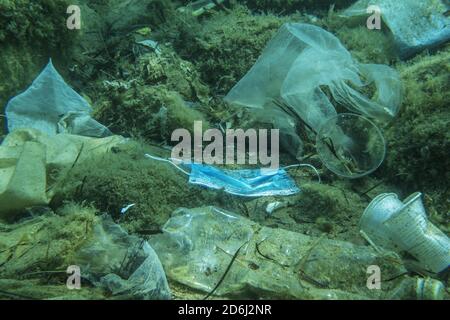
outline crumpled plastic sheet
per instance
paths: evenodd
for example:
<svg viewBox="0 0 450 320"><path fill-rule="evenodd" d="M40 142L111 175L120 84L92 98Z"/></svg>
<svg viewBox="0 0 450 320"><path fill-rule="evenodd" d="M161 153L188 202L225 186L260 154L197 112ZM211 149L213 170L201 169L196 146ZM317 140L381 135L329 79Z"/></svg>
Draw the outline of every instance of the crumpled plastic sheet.
<svg viewBox="0 0 450 320"><path fill-rule="evenodd" d="M33 128L50 135L54 135L58 133L66 133L96 137L104 137L112 135L108 128L99 123L90 116L92 109L86 100L73 90L64 80L54 67L51 59L45 68L26 91L11 99L8 103L5 110L8 126L10 132L17 129L24 128Z"/></svg>
<svg viewBox="0 0 450 320"><path fill-rule="evenodd" d="M360 0L342 13L347 17L368 17L373 13L367 13L367 8L371 5L377 5L381 10L381 17L392 33L397 44L400 56L405 60L410 57L426 48L432 48L449 41L450 37L450 18L443 14L449 10L449 4L441 0L408 0L404 1L392 0L379 0L375 1L367 0Z"/></svg>
<svg viewBox="0 0 450 320"><path fill-rule="evenodd" d="M392 253L381 256L371 247L355 245L347 242L311 237L282 229L263 227L252 221L230 212L214 207L204 207L192 209L181 208L175 211L163 228L163 234L152 236L149 241L161 260L169 278L194 289L209 293L216 287L235 255L234 261L225 277L214 293L215 296L238 298L256 298L281 299L285 298L308 299L359 299L382 298L401 281L405 270L397 254ZM367 285L367 268L372 265L381 266L383 280L398 277L395 281L383 282L382 290L368 290Z"/></svg>
<svg viewBox="0 0 450 320"><path fill-rule="evenodd" d="M105 215L102 219L102 223L95 226L93 239L79 250L73 260L77 264L81 266L82 274L95 285L100 286L110 291L114 297L155 300L171 299L171 295L163 267L157 255L148 242L133 235L129 235L118 225L114 223L110 217Z"/></svg>
<svg viewBox="0 0 450 320"><path fill-rule="evenodd" d="M230 103L250 108L257 114L265 114L269 118L281 117L275 110L279 109L280 102L288 107L290 111L283 115L284 121L289 121L289 112L293 112L314 130L318 132L323 124L337 114L335 108L321 87L327 87L336 101L352 111L383 122L392 120L398 112L402 99L402 88L400 78L395 70L385 65L365 64L358 64L346 49L334 35L317 26L295 23L288 23L283 25L266 47L258 60L251 69L230 91L224 99ZM358 91L363 88L373 83L377 91L371 99Z"/></svg>

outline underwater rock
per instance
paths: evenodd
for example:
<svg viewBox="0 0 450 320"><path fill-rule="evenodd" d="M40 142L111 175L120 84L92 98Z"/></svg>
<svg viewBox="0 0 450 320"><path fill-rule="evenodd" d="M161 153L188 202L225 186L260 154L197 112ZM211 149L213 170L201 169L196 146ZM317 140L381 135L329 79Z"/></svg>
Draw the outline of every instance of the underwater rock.
<svg viewBox="0 0 450 320"><path fill-rule="evenodd" d="M103 92L97 104L98 109L95 113L98 120L107 124L112 131L128 136L133 136L138 137L147 141L159 141L167 144L171 144L171 135L174 130L181 128L192 130L195 121L202 121L204 127L209 127L208 122L200 111L193 108L188 107L182 96L178 92L170 90L166 85L160 85L148 86L137 84L132 84L128 90L116 90L113 88L103 88Z"/></svg>
<svg viewBox="0 0 450 320"><path fill-rule="evenodd" d="M237 6L229 13L220 12L215 14L196 30L197 31L190 39L188 47L184 39L173 39L175 47L181 56L185 57L194 63L201 75L204 82L210 85L214 92L218 94L224 94L243 76L257 59L267 42L284 22L298 20L297 17L278 17L274 15L252 15L245 7ZM190 28L190 26L182 24L177 28ZM178 35L188 36L178 31Z"/></svg>

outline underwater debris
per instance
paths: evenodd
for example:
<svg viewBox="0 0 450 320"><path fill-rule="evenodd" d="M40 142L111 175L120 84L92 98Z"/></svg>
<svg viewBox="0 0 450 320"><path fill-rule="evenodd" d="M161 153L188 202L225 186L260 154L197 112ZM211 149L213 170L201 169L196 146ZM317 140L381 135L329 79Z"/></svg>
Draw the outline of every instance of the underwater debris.
<svg viewBox="0 0 450 320"><path fill-rule="evenodd" d="M199 0L188 4L187 6L178 8L177 11L183 13L187 12L191 12L193 16L197 17L202 15L213 9L217 8L224 9L223 3L226 2L223 0Z"/></svg>
<svg viewBox="0 0 450 320"><path fill-rule="evenodd" d="M450 40L450 32L449 19L442 14L449 8L440 0L427 0L429 1L417 0L400 1L394 0L380 0L375 4L381 9L381 17L392 32L400 55L403 59L407 59L421 51L427 48L434 48ZM368 17L367 9L372 2L369 0L360 0L342 13L348 17L359 16Z"/></svg>
<svg viewBox="0 0 450 320"><path fill-rule="evenodd" d="M360 227L363 234L374 244L386 249L407 252L417 259L422 270L437 274L450 267L450 239L441 231L428 220L421 198L421 193L417 192L407 197L402 203L395 194L381 194L374 199L365 210L361 218Z"/></svg>
<svg viewBox="0 0 450 320"><path fill-rule="evenodd" d="M171 299L170 292L164 272L156 254L147 242L133 235L128 234L108 216L96 216L96 210L89 207L83 207L72 204L66 204L57 213L51 212L10 225L1 225L3 231L0 235L0 269L2 280L36 280L30 294L30 298L39 299L60 298L73 295L65 286L67 279L66 269L70 266L77 266L81 270L83 286L80 290L91 292L91 296L99 298ZM48 285L57 285L64 287L65 291L51 289L46 290ZM8 283L2 282L2 288L8 288ZM18 285L9 290L16 293ZM44 290L46 296L38 292Z"/></svg>
<svg viewBox="0 0 450 320"><path fill-rule="evenodd" d="M323 87L327 87L337 104L362 115L384 122L392 120L398 111L401 101L401 83L396 71L387 66L370 64L366 65L357 64L336 37L322 29L312 25L291 23L283 25L277 34L269 43L259 59L252 68L233 88L225 98L227 102L250 109L256 114L262 113L271 118L282 118L277 122L287 121L291 118L303 123L312 133L318 134L318 147L325 145L330 150L346 150L347 156L352 153L345 143L350 137L338 137L334 141L335 149L328 142L322 143L323 131L337 126L338 131L344 131L345 122L337 119L351 119L351 116L337 116L336 108L324 92ZM367 121L366 129L372 126L374 134L367 136L365 141L351 141L355 145L361 142L359 154L369 151L376 162L363 164L367 160L356 161L356 166L369 166L365 169L355 168L348 171L336 169L329 157L322 157L326 162L328 167L346 177L358 177L368 174L378 167L384 158L384 140L375 124ZM377 91L371 99L352 88L362 88L373 83ZM285 114L273 111L282 108ZM361 80L360 74L364 75L366 83ZM321 149L321 155L327 154ZM354 173L355 169L363 171ZM353 158L359 156L353 153Z"/></svg>
<svg viewBox="0 0 450 320"><path fill-rule="evenodd" d="M357 0L234 0L198 16L177 11L175 7L195 3L187 0L81 0L82 30L68 32L65 27L67 0L6 0L0 2L0 105L4 106L34 79L51 56L61 75L94 110L91 116L113 131L132 138L113 146L106 152L96 153L82 142L56 148L52 157L68 158L67 165L47 164L36 156L32 173L47 179L43 189L51 207L33 207L0 215L12 219L5 224L0 218L0 299L136 299L142 296L127 293L125 279L130 273L107 277L108 282L99 283L99 277L83 278L81 290L66 290L67 265L75 262L69 257L88 241L93 241L93 224L103 225L99 213L107 213L123 228L141 239L168 236L172 245L162 246L166 265L173 266L169 294L163 298L202 299L207 294L212 298L395 299L448 299L449 273L435 275L409 265L415 258L406 252L387 254L380 245L368 246L359 233L358 222L362 213L374 196L382 192L396 192L401 198L417 190L423 191L429 222L449 236L449 132L448 48L441 51L427 50L411 61L398 61L393 34L385 23L380 31L367 29L365 12L361 19L339 18L333 8L344 8ZM335 35L356 61L389 65L400 73L406 96L394 121L373 122L380 126L388 144L385 164L370 176L359 179L343 179L327 169L314 147L317 136L291 108L284 106L258 112L225 103L222 98L250 69L271 37L285 22L304 22L319 26ZM318 168L323 183L316 183L311 171L289 170L289 176L302 191L289 196L240 197L188 183L187 178L169 165L150 161L144 157L145 152L169 158L171 130L191 127L196 120L208 121L209 128L280 129L280 163L309 162ZM198 224L196 209L184 209L195 221L183 230L170 215L178 207L198 208L205 206L221 207L247 217L250 227L238 219L229 222L207 216ZM382 290L366 290L366 263L376 264L382 268ZM70 112L63 116L58 130L73 131L78 115ZM345 82L370 100L376 100L376 87L373 83L360 88ZM318 86L339 114L346 111L326 86ZM0 149L0 171L9 171L16 154L9 153L3 159L3 145ZM341 156L328 138L323 148L333 161ZM27 143L41 144L26 132L19 140L17 152ZM130 266L127 262L142 242L138 240L124 260L122 272ZM26 220L34 222L40 217L43 223L31 228L21 229ZM108 237L109 228L103 228L104 238L121 243L121 237ZM200 0L195 9L219 1ZM365 256L358 262L359 250L373 254L376 258ZM240 233L254 232L249 243ZM200 278L201 291L190 284ZM156 41L148 46L137 43L144 40ZM25 177L22 192L31 187ZM83 208L73 204L67 205L67 200L83 204ZM0 114L0 126L6 123L6 117ZM8 181L0 176L0 188ZM360 77L364 84L369 82L365 74ZM208 255L196 254L205 247ZM161 229L170 220L170 230ZM10 237L17 226L21 231ZM83 219L69 210L85 215ZM190 225L197 233L189 234ZM232 166L223 169L245 169Z"/></svg>
<svg viewBox="0 0 450 320"><path fill-rule="evenodd" d="M73 167L74 163L96 155L103 154L115 146L123 142L124 138L117 136L113 136L105 138L92 138L66 134L48 135L35 129L17 129L7 135L0 148L1 169L0 174L1 187L0 192L0 219L13 220L27 207L49 204L59 185L64 182L64 174Z"/></svg>
<svg viewBox="0 0 450 320"><path fill-rule="evenodd" d="M405 270L395 255L381 257L370 247L358 246L345 242L311 237L277 228L263 227L252 221L230 212L214 207L203 207L192 209L181 208L175 211L163 228L163 234L151 236L149 241L158 254L169 278L186 286L209 293L215 289L214 295L219 297L273 299L343 299L347 298L358 299L380 298L395 288L404 276L384 284L382 290L369 290L366 286L366 267L373 264L386 266L384 277L388 278L403 274ZM227 270L226 279L222 278Z"/></svg>
<svg viewBox="0 0 450 320"><path fill-rule="evenodd" d="M159 43L153 40L149 39L145 40L143 40L136 43L139 44L148 48L152 49L157 55L161 55L161 50L159 47Z"/></svg>
<svg viewBox="0 0 450 320"><path fill-rule="evenodd" d="M325 121L336 115L335 107L331 103L320 87L327 86L331 92L335 100L350 110L381 121L388 121L393 119L397 113L401 102L401 83L396 71L387 66L379 65L365 65L357 64L335 36L320 28L312 25L289 23L282 26L275 37L267 44L266 48L258 60L248 73L234 86L224 99L229 102L249 108L260 109L266 108L270 110L270 104L275 100L280 99L295 111L302 120L317 132ZM377 89L374 100L363 95L351 87L360 88L373 82ZM366 77L366 84L360 79L360 73Z"/></svg>
<svg viewBox="0 0 450 320"><path fill-rule="evenodd" d="M316 137L316 149L322 161L329 170L341 176L354 179L370 174L380 166L384 159L386 151L385 141L383 135L376 125L365 117L354 114L342 113L333 118L329 119L321 128Z"/></svg>
<svg viewBox="0 0 450 320"><path fill-rule="evenodd" d="M46 67L25 92L13 98L7 105L5 110L8 123L8 128L10 132L22 128L33 128L50 135L60 133L65 133L96 137L105 137L113 134L105 127L90 117L92 109L86 100L79 95L69 86L65 82L54 67L51 59Z"/></svg>
<svg viewBox="0 0 450 320"><path fill-rule="evenodd" d="M275 196L285 196L294 194L300 191L293 180L288 176L286 171L282 168L276 169L253 169L231 170L221 170L215 167L196 163L182 163L182 165L190 169L190 173L184 170L175 163L175 161L163 159L146 154L147 158L158 161L162 161L170 163L184 173L189 175L189 183L199 185L210 188L224 191L233 195L248 197Z"/></svg>

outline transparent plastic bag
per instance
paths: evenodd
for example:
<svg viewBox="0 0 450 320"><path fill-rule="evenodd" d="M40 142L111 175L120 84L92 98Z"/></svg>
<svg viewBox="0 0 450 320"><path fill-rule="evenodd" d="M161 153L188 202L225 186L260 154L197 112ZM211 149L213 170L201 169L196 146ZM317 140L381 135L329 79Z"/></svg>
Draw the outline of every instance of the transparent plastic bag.
<svg viewBox="0 0 450 320"><path fill-rule="evenodd" d="M88 102L70 87L56 70L50 60L47 65L26 91L11 99L7 105L5 110L8 126L10 132L17 129L24 129L33 128L50 135L54 135L58 133L66 133L83 135L95 137L105 137L113 134L107 128L90 117L92 110Z"/></svg>
<svg viewBox="0 0 450 320"><path fill-rule="evenodd" d="M228 102L251 108L261 109L265 107L267 112L276 107L273 102L278 100L286 104L305 122L316 131L329 119L336 116L336 109L322 88L327 88L335 100L350 110L381 121L391 120L397 113L401 102L401 83L398 75L395 70L383 65L368 65L360 64L353 60L350 54L335 36L319 27L306 24L288 23L283 25L275 36L268 44L258 60L248 73L235 85L225 98ZM372 84L376 90L371 99L358 91Z"/></svg>
<svg viewBox="0 0 450 320"><path fill-rule="evenodd" d="M157 255L148 242L135 236L127 234L119 225L115 224L109 216L104 216L101 224L96 224L94 230L92 239L77 252L73 260L75 264L80 265L83 277L84 276L95 285L100 286L110 291L114 296L127 297L135 299L170 299L171 295L165 274Z"/></svg>

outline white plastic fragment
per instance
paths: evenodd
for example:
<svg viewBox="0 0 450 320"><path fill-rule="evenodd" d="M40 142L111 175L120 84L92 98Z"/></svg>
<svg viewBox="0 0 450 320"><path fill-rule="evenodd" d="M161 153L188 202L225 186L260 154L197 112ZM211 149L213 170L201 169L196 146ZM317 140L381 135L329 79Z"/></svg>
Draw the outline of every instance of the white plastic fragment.
<svg viewBox="0 0 450 320"><path fill-rule="evenodd" d="M130 204L121 209L121 213L122 215L124 214L130 209L136 205L137 204L132 203L134 204Z"/></svg>
<svg viewBox="0 0 450 320"><path fill-rule="evenodd" d="M287 203L278 201L276 201L268 204L266 208L266 213L270 215L274 213L273 212L279 209L283 208L287 206Z"/></svg>

